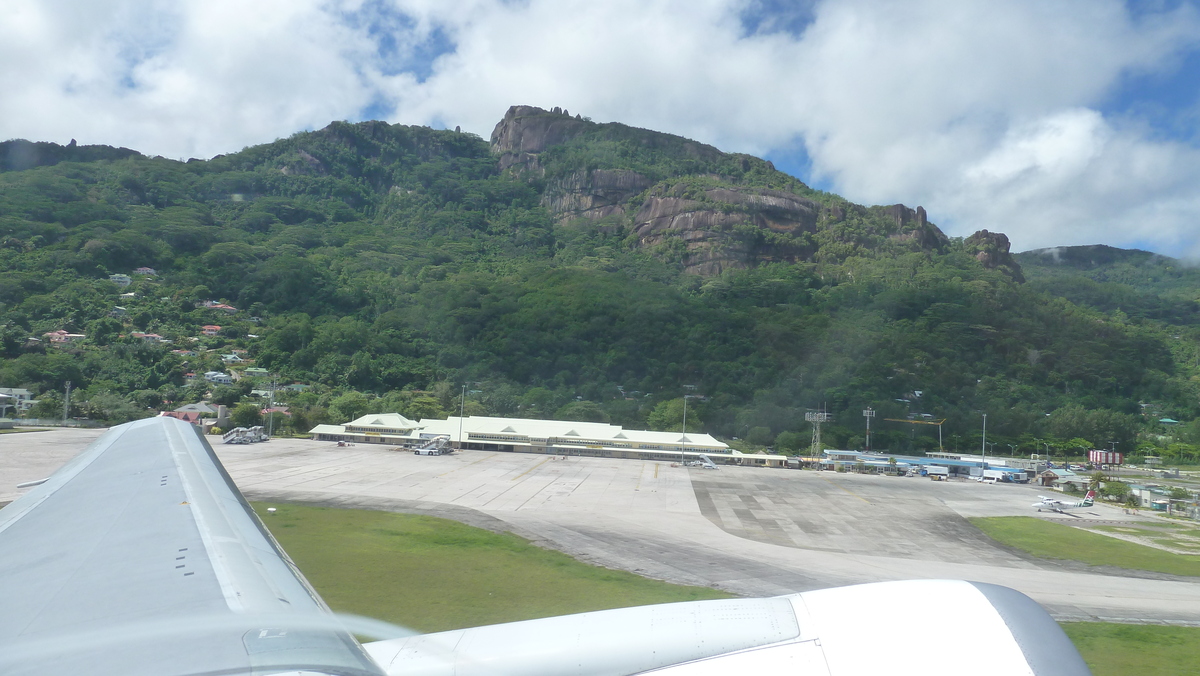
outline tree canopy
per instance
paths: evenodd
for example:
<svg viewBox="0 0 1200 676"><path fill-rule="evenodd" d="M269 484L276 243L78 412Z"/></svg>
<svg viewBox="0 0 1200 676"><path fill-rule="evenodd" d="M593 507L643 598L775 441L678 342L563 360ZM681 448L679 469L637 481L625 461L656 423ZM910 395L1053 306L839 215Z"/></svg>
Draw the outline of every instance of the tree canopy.
<svg viewBox="0 0 1200 676"><path fill-rule="evenodd" d="M443 416L463 408L480 413L592 420L656 429L681 429L683 394L688 393L688 428L798 450L809 439L804 410L821 406L835 417L823 432L829 445L861 443L861 409L876 408L873 447L916 452L936 445L936 432L883 421L922 414L945 419L946 440L976 436L980 411L988 413L989 436L1032 450L1035 438L1064 447L1074 439L1130 451L1147 439L1182 458L1197 451L1186 425L1200 418L1200 347L1194 278L1182 273L1154 282L1123 267L1102 280L1094 268L1052 268L1044 261L1023 259L1029 283L986 265L961 239L932 250L886 234L887 215L809 188L755 158L698 151L685 140L646 143L626 131L597 129L543 154L544 174L502 172L487 142L470 134L372 122L341 123L206 161L179 162L127 152L49 153L41 166L0 165L0 386L29 388L42 398L38 412L60 410L65 381L79 388L76 414L121 421L206 395L230 406L254 400L267 381L253 377L214 389L201 379L206 371L242 371L234 356L306 390L278 393L298 427L388 410L414 418ZM686 274L670 247L640 247L627 219L557 219L545 199L551 181L593 169L634 170L685 186L741 185L788 192L844 208L848 215L807 235L818 252L802 263L774 262L706 277ZM88 336L77 344L51 344L43 334L60 330ZM1168 435L1156 421L1168 416L1187 424ZM114 273L133 276L129 287L109 280Z"/></svg>

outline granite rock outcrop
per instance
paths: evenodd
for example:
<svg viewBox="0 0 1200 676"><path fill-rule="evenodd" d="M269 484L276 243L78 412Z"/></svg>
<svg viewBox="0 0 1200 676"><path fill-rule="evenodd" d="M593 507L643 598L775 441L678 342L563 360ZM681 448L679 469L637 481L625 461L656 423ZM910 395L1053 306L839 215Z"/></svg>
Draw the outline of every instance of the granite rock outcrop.
<svg viewBox="0 0 1200 676"><path fill-rule="evenodd" d="M985 268L999 270L1006 273L1016 281L1021 282L1025 281L1020 265L1011 253L1011 245L1006 235L1002 233L990 232L985 229L977 232L965 239L963 243L967 251L975 256Z"/></svg>
<svg viewBox="0 0 1200 676"><path fill-rule="evenodd" d="M673 255L687 272L707 276L769 262L795 262L813 260L818 253L821 229L833 226L850 231L866 220L874 224L865 228L869 241L854 241L853 246L870 247L886 239L928 251L944 251L951 241L928 217L924 208L900 204L868 208L833 199L821 202L796 193L755 186L720 172L647 175L636 170L584 167L562 170L550 149L578 140L621 143L623 148L663 150L683 166L732 167L731 173L758 171L779 176L771 163L750 156L726 154L713 147L676 136L613 123L599 124L557 108L547 110L531 106L512 106L491 134L491 144L501 170L521 173L545 182L540 202L560 224L582 220L597 222L610 231L623 229L641 246ZM1008 253L1006 238L1001 256L998 243L980 248L1019 278L1019 267ZM840 236L827 232L825 239Z"/></svg>

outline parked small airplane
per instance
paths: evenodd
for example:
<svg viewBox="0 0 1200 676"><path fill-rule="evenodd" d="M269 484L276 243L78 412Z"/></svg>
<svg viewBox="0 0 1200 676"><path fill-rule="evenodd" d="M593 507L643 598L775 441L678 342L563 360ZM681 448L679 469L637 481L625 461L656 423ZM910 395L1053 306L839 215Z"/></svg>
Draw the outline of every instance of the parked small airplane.
<svg viewBox="0 0 1200 676"><path fill-rule="evenodd" d="M1092 507L1094 503L1095 491L1088 490L1083 500L1071 503L1062 501L1053 497L1039 496L1041 502L1031 505L1037 508L1039 512L1046 510L1062 513L1066 513L1067 510Z"/></svg>

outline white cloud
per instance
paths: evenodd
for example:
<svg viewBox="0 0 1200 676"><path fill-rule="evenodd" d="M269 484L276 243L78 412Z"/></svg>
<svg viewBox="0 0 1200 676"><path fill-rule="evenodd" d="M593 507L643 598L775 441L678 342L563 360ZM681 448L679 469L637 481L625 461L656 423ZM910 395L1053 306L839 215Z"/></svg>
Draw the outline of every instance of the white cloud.
<svg viewBox="0 0 1200 676"><path fill-rule="evenodd" d="M495 0L288 0L70 1L0 0L0 136L116 144L173 157L207 156L359 115L369 105L391 111L392 122L457 125L485 136L510 104L568 107L571 112L685 135L731 150L759 153L805 144L816 179L858 202L923 204L953 235L984 228L1008 232L1018 249L1056 244L1149 242L1166 253L1200 253L1199 202L1190 196L1200 172L1200 154L1186 143L1151 138L1135 119L1114 120L1101 113L1101 104L1123 77L1166 70L1200 43L1200 20L1191 5L1134 17L1119 0L936 1L830 0L811 4L812 22L801 32L746 33L739 14L770 4L747 0L530 0L515 3ZM406 71L439 30L455 47L416 74Z"/></svg>
<svg viewBox="0 0 1200 676"><path fill-rule="evenodd" d="M354 114L371 99L370 75L358 72L355 65L374 49L369 40L335 20L327 4L313 0L278 0L250 3L221 0L193 0L185 2L31 2L12 0L4 3L5 21L0 23L0 85L0 136L64 142L73 136L83 143L124 145L172 157L205 156L286 135L301 128Z"/></svg>

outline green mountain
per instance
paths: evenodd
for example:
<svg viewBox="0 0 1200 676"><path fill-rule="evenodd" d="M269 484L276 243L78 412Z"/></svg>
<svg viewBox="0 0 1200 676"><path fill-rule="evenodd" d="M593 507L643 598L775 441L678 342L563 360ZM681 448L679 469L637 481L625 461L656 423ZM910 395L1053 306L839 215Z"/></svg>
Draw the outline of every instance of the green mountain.
<svg viewBox="0 0 1200 676"><path fill-rule="evenodd" d="M1103 245L1044 248L1014 255L1035 287L1067 298L1075 303L1108 312L1119 311L1129 317L1157 319L1170 324L1194 325L1200 322L1200 268L1166 256L1138 250L1125 250Z"/></svg>
<svg viewBox="0 0 1200 676"><path fill-rule="evenodd" d="M79 388L77 413L112 420L136 417L164 404L210 396L225 403L249 402L265 380L247 376L230 387L187 382L186 374L257 367L311 388L286 396L295 428L384 409L425 417L456 410L465 385L468 412L606 420L632 426L677 427L680 397L695 394L688 415L712 433L793 450L808 444L804 410L822 405L837 416L825 439L836 446L861 444L861 409L879 410L874 446L904 450L929 448L937 436L880 419L925 414L944 419L947 446L976 447L981 412L988 412L989 440L1031 448L1035 438L1119 443L1126 450L1161 433L1150 412L1188 422L1200 416L1200 372L1193 321L1196 286L1183 277L1171 288L1127 287L1158 304L1138 314L1083 268L1065 272L1027 254L1012 256L1005 235L983 231L965 239L946 237L918 206L861 206L810 188L758 158L728 153L680 137L528 107L513 107L487 141L471 134L374 122L337 124L206 161L178 162L119 149L11 141L0 144L0 387L29 387L45 400L36 411L52 415L67 379ZM51 343L46 333L60 331L87 335L73 343ZM113 274L134 276L128 288L109 280Z"/></svg>

